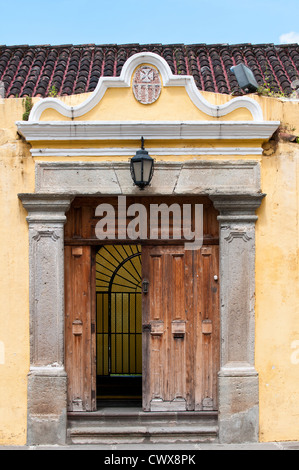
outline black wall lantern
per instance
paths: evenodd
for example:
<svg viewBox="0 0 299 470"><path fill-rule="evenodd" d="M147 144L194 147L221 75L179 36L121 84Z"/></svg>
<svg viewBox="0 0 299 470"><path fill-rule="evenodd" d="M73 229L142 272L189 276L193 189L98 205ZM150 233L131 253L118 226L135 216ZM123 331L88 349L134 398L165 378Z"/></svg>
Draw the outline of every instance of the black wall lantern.
<svg viewBox="0 0 299 470"><path fill-rule="evenodd" d="M142 190L150 184L153 175L154 169L154 160L148 153L144 148L144 139L142 136L141 141L141 149L137 151L135 156L131 159L130 166L131 175L135 185L136 185Z"/></svg>

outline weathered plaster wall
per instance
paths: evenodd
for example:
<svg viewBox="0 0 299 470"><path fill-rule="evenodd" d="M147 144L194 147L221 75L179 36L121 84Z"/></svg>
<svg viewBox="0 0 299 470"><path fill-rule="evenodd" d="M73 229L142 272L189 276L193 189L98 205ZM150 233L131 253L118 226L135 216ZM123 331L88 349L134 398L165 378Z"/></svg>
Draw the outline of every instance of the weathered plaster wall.
<svg viewBox="0 0 299 470"><path fill-rule="evenodd" d="M260 441L299 440L299 288L299 143L287 143L281 141L277 144L267 145L262 160L262 191L267 195L257 213L259 217L256 235L256 366L260 376ZM279 119L284 132L299 136L299 101L283 101L266 97L258 99L268 119Z"/></svg>
<svg viewBox="0 0 299 470"><path fill-rule="evenodd" d="M0 444L24 444L26 440L26 420L27 376L29 364L29 337L28 268L28 234L25 220L26 214L17 197L19 191L34 189L34 165L27 147L18 137L14 123L16 119L22 118L23 111L22 100L0 100L0 218L1 222L0 231L0 263L1 269L0 280L0 341L2 345L2 360L0 360Z"/></svg>
<svg viewBox="0 0 299 470"><path fill-rule="evenodd" d="M298 221L299 199L298 192L299 184L299 144L280 144L274 155L262 158L262 187L267 196L258 212L259 220L257 227L256 273L256 366L260 376L260 439L264 441L275 440L299 440L299 323L299 264Z"/></svg>
<svg viewBox="0 0 299 470"><path fill-rule="evenodd" d="M267 194L258 213L256 249L256 367L260 375L260 439L264 441L275 440L299 440L299 330L298 255L299 236L298 225L299 187L298 174L299 144L280 143L277 148L269 149L262 158L262 190ZM34 191L34 162L29 147L17 134L15 122L22 119L23 110L23 99L0 100L0 253L1 271L0 294L0 444L22 445L26 443L27 397L27 375L29 366L28 231L25 212L16 194ZM275 99L255 97L263 108L266 120L280 120L290 132L299 135L298 103L280 101ZM231 98L210 93L204 93L204 97L214 104L223 104ZM69 105L75 105L85 100L86 94L62 99ZM188 112L184 108L184 118L188 118ZM178 109L176 119L182 119ZM190 108L190 120L194 111Z"/></svg>

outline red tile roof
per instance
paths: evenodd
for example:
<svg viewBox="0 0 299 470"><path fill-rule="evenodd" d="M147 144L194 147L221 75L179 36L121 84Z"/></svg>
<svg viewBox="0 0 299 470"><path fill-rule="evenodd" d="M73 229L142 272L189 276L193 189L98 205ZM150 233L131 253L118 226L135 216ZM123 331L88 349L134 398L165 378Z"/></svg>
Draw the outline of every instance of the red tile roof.
<svg viewBox="0 0 299 470"><path fill-rule="evenodd" d="M5 97L39 96L47 97L54 84L58 95L68 95L86 92L93 92L101 76L119 76L123 65L128 58L135 53L146 51L154 52L165 58L174 74L192 74L198 87L201 90L226 94L242 94L234 75L230 70L231 66L244 62L253 72L259 85L266 82L270 85L273 91L288 94L292 92L291 83L299 77L299 48L298 44L276 46L272 44L253 45L249 44L232 45L222 44L208 45L204 44L186 45L181 44L165 45L158 44L144 45L135 44L123 45L68 45L52 46L48 45L32 46L0 46L0 80L5 84Z"/></svg>

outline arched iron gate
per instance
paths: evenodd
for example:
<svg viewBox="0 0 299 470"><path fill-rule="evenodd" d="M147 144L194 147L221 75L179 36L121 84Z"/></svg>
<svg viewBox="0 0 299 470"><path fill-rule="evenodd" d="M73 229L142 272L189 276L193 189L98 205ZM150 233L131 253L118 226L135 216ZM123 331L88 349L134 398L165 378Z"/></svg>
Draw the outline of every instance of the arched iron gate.
<svg viewBox="0 0 299 470"><path fill-rule="evenodd" d="M108 245L100 248L96 257L96 285L97 307L97 382L98 396L106 398L133 398L140 397L141 393L142 359L142 319L141 296L141 247L137 245Z"/></svg>

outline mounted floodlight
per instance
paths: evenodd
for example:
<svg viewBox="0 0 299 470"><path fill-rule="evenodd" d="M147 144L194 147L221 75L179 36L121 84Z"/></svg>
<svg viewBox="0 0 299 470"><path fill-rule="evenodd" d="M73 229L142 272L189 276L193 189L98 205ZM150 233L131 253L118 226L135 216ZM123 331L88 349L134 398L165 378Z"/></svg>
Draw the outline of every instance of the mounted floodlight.
<svg viewBox="0 0 299 470"><path fill-rule="evenodd" d="M239 85L241 89L242 89L248 93L252 92L256 92L259 86L256 80L252 71L247 67L243 64L239 64L239 65L231 67L230 69L234 74L235 75Z"/></svg>

